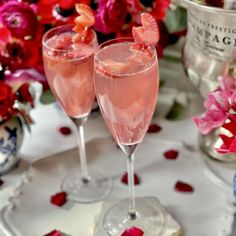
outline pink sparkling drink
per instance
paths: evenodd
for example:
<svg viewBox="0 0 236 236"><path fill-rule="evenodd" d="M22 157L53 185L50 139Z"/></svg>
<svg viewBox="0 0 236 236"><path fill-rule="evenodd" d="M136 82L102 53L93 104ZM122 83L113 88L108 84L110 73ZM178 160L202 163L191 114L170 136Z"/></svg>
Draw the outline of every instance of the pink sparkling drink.
<svg viewBox="0 0 236 236"><path fill-rule="evenodd" d="M96 72L95 77L95 86L98 102L105 120L113 136L119 144L126 145L136 144L141 142L147 130L153 115L157 100L159 80L158 63L154 46L144 50L135 50L133 47L133 42L119 42L110 45L104 46L95 57L95 68Z"/></svg>
<svg viewBox="0 0 236 236"><path fill-rule="evenodd" d="M71 117L78 118L86 116L90 113L95 97L93 82L94 76L94 52L97 46L97 42L95 33L92 34L89 43L72 43L72 37L74 36L74 32L68 29L69 25L56 34L47 40L43 48L43 54L44 66L49 85L53 93L64 109L67 114Z"/></svg>

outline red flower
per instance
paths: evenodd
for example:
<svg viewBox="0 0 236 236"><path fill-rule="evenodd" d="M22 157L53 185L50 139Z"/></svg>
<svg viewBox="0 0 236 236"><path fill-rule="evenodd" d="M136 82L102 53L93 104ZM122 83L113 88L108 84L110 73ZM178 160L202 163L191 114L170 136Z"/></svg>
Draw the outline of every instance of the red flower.
<svg viewBox="0 0 236 236"><path fill-rule="evenodd" d="M12 71L14 71L21 68L28 68L35 67L39 61L40 53L39 47L35 46L36 42L31 40L29 40L25 41L25 40L12 39L8 41L10 42L0 42L0 49L3 48L0 52L0 61L3 66L3 67L7 68Z"/></svg>
<svg viewBox="0 0 236 236"><path fill-rule="evenodd" d="M106 34L114 32L120 31L125 22L125 20L127 13L127 9L125 0L99 0L98 6L98 10L96 11L95 16L96 21L94 27L96 30L102 33Z"/></svg>
<svg viewBox="0 0 236 236"><path fill-rule="evenodd" d="M38 22L35 14L29 4L23 2L15 1L9 1L3 5L0 9L0 19L4 26L5 25L11 32L12 36L19 38L34 38L37 32L37 28Z"/></svg>
<svg viewBox="0 0 236 236"><path fill-rule="evenodd" d="M61 207L62 206L67 202L67 193L65 192L60 192L58 193L54 194L56 195L51 196L50 202L54 205Z"/></svg>
<svg viewBox="0 0 236 236"><path fill-rule="evenodd" d="M154 16L156 20L162 20L164 19L166 15L166 11L168 8L171 2L171 0L155 0L153 4L153 7L150 13Z"/></svg>
<svg viewBox="0 0 236 236"><path fill-rule="evenodd" d="M30 87L29 83L25 83L23 84L22 84L18 90L18 100L24 103L25 102L30 103L31 107L34 107L33 100L33 98L29 90L29 85Z"/></svg>
<svg viewBox="0 0 236 236"><path fill-rule="evenodd" d="M76 15L76 13L74 10L74 5L77 3L81 3L89 5L90 4L90 0L39 0L38 4L38 14L40 18L40 23L43 24L57 25L66 24L74 24L74 19Z"/></svg>
<svg viewBox="0 0 236 236"><path fill-rule="evenodd" d="M0 81L0 117L2 120L6 120L10 118L16 111L13 107L14 103L16 99L16 95L13 92L11 87L2 81Z"/></svg>
<svg viewBox="0 0 236 236"><path fill-rule="evenodd" d="M131 228L125 230L121 235L122 236L143 236L144 234L144 232L139 228L135 227L131 227Z"/></svg>

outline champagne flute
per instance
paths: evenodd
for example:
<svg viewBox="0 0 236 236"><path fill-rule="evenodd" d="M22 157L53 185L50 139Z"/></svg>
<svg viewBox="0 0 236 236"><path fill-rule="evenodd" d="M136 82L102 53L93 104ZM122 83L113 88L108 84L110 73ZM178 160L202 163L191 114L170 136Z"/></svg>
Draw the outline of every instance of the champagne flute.
<svg viewBox="0 0 236 236"><path fill-rule="evenodd" d="M64 25L53 28L44 34L43 39L43 54L44 66L50 89L65 111L77 127L77 131L80 161L80 172L70 173L62 180L62 190L67 192L74 201L81 202L94 202L102 199L110 192L112 185L111 180L101 169L91 169L88 171L85 148L84 135L84 125L90 113L95 96L93 81L94 73L94 53L97 48L97 40L95 32L92 30L92 38L89 43L74 43L72 39L75 34L72 25Z"/></svg>
<svg viewBox="0 0 236 236"><path fill-rule="evenodd" d="M165 223L165 212L159 203L154 203L146 198L139 198L135 199L134 184L134 170L133 166L134 158L134 154L137 148L142 141L150 123L153 115L157 99L159 81L157 56L155 47L151 46L144 50L136 50L132 39L122 39L115 39L101 44L95 55L95 91L100 109L107 125L114 138L127 157L127 165L129 189L129 199L123 200L110 208L105 214L103 225L106 232L110 235L115 236L121 235L127 229L133 226L141 229L145 235L159 235L163 231Z"/></svg>

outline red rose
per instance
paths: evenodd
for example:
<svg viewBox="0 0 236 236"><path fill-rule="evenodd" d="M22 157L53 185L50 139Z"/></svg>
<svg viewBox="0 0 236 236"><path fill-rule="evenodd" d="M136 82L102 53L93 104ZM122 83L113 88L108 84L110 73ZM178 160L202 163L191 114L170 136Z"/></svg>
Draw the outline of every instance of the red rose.
<svg viewBox="0 0 236 236"><path fill-rule="evenodd" d="M13 92L11 87L2 81L0 81L0 117L2 120L6 120L10 118L12 114L16 113L15 112L15 108L14 110L13 106L16 99L16 95Z"/></svg>
<svg viewBox="0 0 236 236"><path fill-rule="evenodd" d="M96 30L102 33L108 34L108 33L120 31L125 22L125 19L127 14L127 10L126 1L124 0L100 0L98 9L95 14L95 16L96 22L94 26L95 30Z"/></svg>
<svg viewBox="0 0 236 236"><path fill-rule="evenodd" d="M0 9L0 19L3 24L4 25L10 30L13 36L18 38L22 38L22 39L26 37L34 38L36 36L38 23L36 15L30 5L26 3L17 1L9 1L3 5Z"/></svg>
<svg viewBox="0 0 236 236"><path fill-rule="evenodd" d="M24 85L23 83L19 89L18 88L18 93L19 101L31 103L29 104L33 107L34 107L33 100L33 98L29 90L29 83L24 83Z"/></svg>

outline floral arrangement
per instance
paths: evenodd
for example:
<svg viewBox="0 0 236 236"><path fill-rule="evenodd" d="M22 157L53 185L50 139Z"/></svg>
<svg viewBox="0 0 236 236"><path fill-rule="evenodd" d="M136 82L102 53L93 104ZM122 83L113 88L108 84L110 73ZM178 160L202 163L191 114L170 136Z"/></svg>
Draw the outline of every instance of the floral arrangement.
<svg viewBox="0 0 236 236"><path fill-rule="evenodd" d="M227 75L219 78L219 87L214 91L209 94L205 102L204 101L204 106L206 110L199 118L195 117L193 119L202 134L205 135L211 132L217 128L221 128L225 130L224 134L220 133L219 135L222 140L222 144L219 148L215 149L220 153L224 154L229 153L236 153L236 80L234 77Z"/></svg>
<svg viewBox="0 0 236 236"><path fill-rule="evenodd" d="M12 115L27 113L16 107L16 101L33 106L32 98L30 98L29 84L33 81L39 81L43 86L43 91L49 90L44 73L41 51L42 47L41 43L43 34L48 30L53 27L64 24L73 24L76 16L75 3L83 3L91 6L94 12L96 22L94 28L97 32L99 43L111 38L129 36L131 35L131 30L134 25L140 25L140 12L148 12L152 14L158 23L161 31L161 37L157 49L159 55L163 56L163 49L168 45L176 41L177 38L185 32L169 32L167 25L164 20L166 17L166 13L170 6L171 0L155 0L151 1L145 0L51 0L0 0L0 78L1 84L0 89L5 92L0 94L0 109L2 106L0 117L1 121L7 120Z"/></svg>

